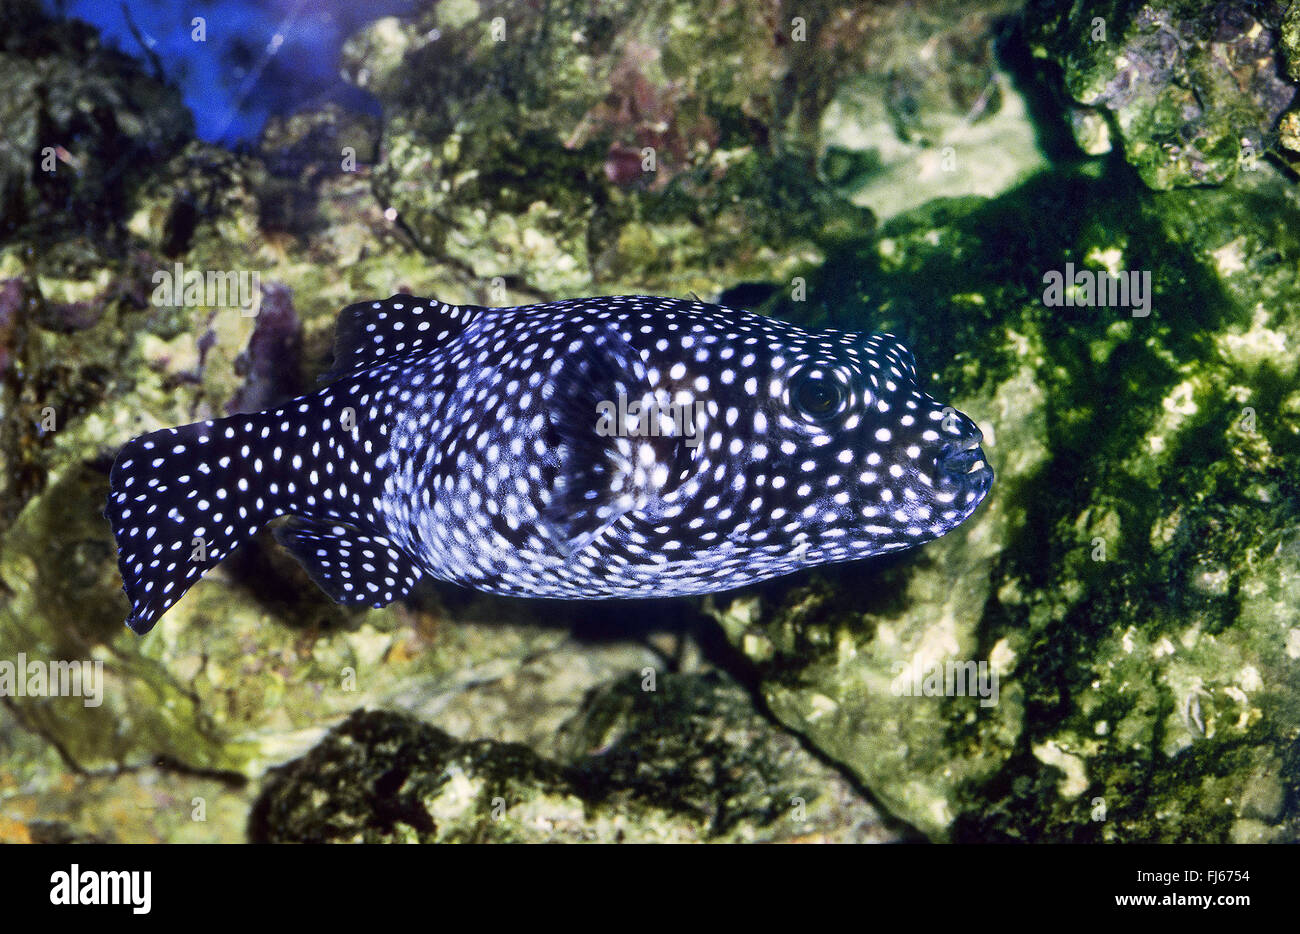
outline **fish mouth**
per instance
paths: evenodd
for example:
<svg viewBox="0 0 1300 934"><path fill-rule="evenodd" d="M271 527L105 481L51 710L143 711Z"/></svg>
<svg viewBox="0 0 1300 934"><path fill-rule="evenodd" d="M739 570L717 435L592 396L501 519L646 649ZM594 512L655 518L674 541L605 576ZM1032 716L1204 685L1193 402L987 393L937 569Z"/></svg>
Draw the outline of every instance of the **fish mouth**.
<svg viewBox="0 0 1300 934"><path fill-rule="evenodd" d="M940 473L951 481L982 486L986 488L992 481L993 471L981 446L982 436L977 429L973 436L962 441L946 445L937 458L936 465Z"/></svg>

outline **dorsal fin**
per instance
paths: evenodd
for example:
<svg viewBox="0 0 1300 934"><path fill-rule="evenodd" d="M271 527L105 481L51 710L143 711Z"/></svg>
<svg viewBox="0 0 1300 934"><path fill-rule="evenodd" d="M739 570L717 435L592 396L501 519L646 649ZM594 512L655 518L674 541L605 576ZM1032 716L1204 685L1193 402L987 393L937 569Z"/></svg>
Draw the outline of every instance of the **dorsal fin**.
<svg viewBox="0 0 1300 934"><path fill-rule="evenodd" d="M400 293L385 300L373 300L352 304L343 309L336 324L333 366L320 380L327 383L402 356L427 350L457 335L483 308L470 305L455 306L430 298L422 298Z"/></svg>

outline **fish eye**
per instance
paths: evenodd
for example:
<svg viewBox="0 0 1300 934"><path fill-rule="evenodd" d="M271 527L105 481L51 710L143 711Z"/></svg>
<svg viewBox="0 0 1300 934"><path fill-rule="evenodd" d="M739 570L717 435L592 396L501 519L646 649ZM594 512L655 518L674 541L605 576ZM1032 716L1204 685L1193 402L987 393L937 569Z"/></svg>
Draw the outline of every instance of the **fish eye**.
<svg viewBox="0 0 1300 934"><path fill-rule="evenodd" d="M845 399L845 390L837 380L821 371L811 371L798 379L791 390L790 396L793 406L804 415L815 420L826 420L834 417L841 412Z"/></svg>

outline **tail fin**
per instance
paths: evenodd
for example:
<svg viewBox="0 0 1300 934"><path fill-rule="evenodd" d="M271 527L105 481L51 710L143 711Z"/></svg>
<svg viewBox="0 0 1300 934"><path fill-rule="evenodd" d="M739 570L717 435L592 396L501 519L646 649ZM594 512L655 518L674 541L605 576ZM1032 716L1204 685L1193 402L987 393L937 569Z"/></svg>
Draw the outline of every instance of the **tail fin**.
<svg viewBox="0 0 1300 934"><path fill-rule="evenodd" d="M126 624L139 635L148 632L167 609L176 603L201 576L268 521L284 513L281 469L288 439L274 437L273 413L235 416L156 431L134 439L121 449L112 468L106 512L118 544L118 563L132 610Z"/></svg>

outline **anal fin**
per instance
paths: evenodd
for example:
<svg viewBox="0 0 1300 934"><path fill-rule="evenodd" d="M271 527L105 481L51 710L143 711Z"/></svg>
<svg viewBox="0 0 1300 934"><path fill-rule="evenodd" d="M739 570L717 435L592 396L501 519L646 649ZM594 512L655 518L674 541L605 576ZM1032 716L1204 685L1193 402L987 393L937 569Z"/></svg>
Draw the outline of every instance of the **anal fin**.
<svg viewBox="0 0 1300 934"><path fill-rule="evenodd" d="M335 520L296 519L274 530L277 541L291 552L321 589L338 603L349 605L367 605L378 608L406 596L424 574L410 556L385 537L365 532L349 524Z"/></svg>

